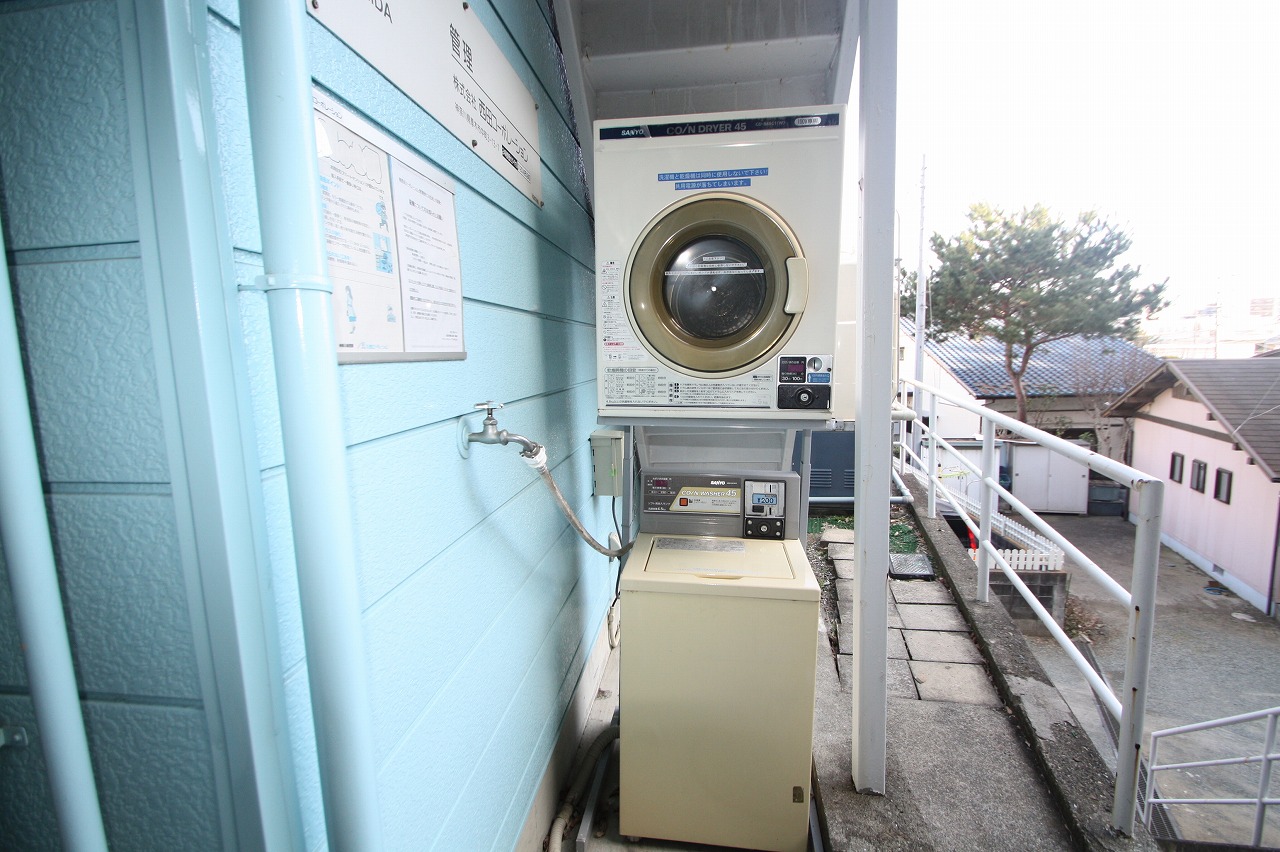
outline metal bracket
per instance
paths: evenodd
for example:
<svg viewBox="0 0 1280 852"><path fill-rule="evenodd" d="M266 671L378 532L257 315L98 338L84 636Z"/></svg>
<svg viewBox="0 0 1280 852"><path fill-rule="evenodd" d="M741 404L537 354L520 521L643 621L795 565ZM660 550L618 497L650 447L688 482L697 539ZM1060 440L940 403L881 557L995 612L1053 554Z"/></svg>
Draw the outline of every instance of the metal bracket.
<svg viewBox="0 0 1280 852"><path fill-rule="evenodd" d="M0 748L9 747L25 748L30 744L28 735L24 727L16 726L0 726Z"/></svg>
<svg viewBox="0 0 1280 852"><path fill-rule="evenodd" d="M267 274L255 276L252 284L242 285L239 289L243 291L258 291L267 292L284 289L309 290L324 292L332 294L333 290L332 281L327 277L323 276L283 273L278 274Z"/></svg>

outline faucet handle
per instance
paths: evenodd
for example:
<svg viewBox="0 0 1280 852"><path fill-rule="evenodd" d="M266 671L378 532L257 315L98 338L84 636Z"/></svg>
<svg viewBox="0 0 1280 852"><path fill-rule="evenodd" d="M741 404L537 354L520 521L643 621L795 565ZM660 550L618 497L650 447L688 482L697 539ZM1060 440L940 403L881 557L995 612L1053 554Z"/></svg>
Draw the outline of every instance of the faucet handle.
<svg viewBox="0 0 1280 852"><path fill-rule="evenodd" d="M473 405L476 410L486 410L487 417L492 418L494 410L503 408L505 406L502 403L490 400L485 402L480 402Z"/></svg>

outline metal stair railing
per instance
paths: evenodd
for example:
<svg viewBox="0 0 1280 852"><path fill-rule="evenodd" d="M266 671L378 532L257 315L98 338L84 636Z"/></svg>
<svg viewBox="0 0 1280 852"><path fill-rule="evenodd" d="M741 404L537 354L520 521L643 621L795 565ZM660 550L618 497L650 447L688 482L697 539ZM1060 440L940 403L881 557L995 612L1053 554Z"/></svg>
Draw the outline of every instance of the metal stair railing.
<svg viewBox="0 0 1280 852"><path fill-rule="evenodd" d="M928 399L929 420L914 419L928 441L925 459L903 441L898 444L900 466L911 464L913 473L928 482L927 517L935 518L939 493L951 503L978 543L977 599L985 603L990 597L990 567L993 562L1017 590L1083 676L1108 712L1120 722L1111 827L1131 835L1135 824L1145 708L1150 663L1164 483L1159 479L968 400L949 397L932 387L906 378L900 384L914 387L918 402ZM1067 457L1129 488L1134 502L1131 513L1136 527L1132 591L1125 588L999 483L994 447L996 426ZM1118 694L1102 679L991 541L997 516L993 509L1001 499L1041 536L1061 549L1071 561L1130 611L1124 684ZM977 415L982 421L982 453L980 466L969 461L927 424L935 423L938 399ZM975 522L971 501L958 498L943 482L938 470L937 448L945 449L963 466L978 477L981 493Z"/></svg>
<svg viewBox="0 0 1280 852"><path fill-rule="evenodd" d="M1269 795L1273 767L1280 757L1277 747L1277 730L1280 723L1280 706L1269 709L1156 731L1151 734L1149 754L1149 785L1153 792L1146 800L1143 812L1144 823L1150 826L1153 812L1156 806L1205 804L1254 807L1255 813L1251 847L1261 847L1268 807L1280 806L1280 798ZM1262 754L1162 764L1158 763L1158 748L1161 740L1172 736L1246 724L1265 719ZM1164 797L1155 792L1155 773L1162 771L1254 764L1260 765L1257 796L1251 798L1207 797Z"/></svg>

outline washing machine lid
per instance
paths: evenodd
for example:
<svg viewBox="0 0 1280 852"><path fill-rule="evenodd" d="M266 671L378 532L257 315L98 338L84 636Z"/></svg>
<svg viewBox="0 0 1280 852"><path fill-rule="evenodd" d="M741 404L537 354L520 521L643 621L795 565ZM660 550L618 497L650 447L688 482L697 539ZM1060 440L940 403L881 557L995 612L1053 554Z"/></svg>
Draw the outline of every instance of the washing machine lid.
<svg viewBox="0 0 1280 852"><path fill-rule="evenodd" d="M642 534L637 540L621 582L621 590L723 595L794 600L818 600L820 591L804 550L796 540L777 541L722 537L657 534Z"/></svg>

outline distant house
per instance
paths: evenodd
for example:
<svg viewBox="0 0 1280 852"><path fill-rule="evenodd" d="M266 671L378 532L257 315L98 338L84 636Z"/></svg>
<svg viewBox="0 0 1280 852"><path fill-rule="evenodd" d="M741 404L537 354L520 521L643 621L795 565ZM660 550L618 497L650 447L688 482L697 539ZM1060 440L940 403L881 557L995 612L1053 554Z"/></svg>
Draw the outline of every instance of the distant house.
<svg viewBox="0 0 1280 852"><path fill-rule="evenodd" d="M1029 397L1028 423L1068 438L1086 437L1105 455L1118 458L1123 448L1126 424L1123 418L1104 415L1104 410L1133 385L1158 367L1162 361L1122 338L1074 336L1039 346L1033 354L1023 381ZM1004 345L993 337L970 339L960 336L943 341L926 340L925 382L949 394L956 391L1011 417L1017 410L1013 388L1004 366ZM977 418L962 412L950 425L944 416L939 416L944 437L975 437L978 427ZM914 340L910 323L903 321L899 374L910 377L914 366Z"/></svg>
<svg viewBox="0 0 1280 852"><path fill-rule="evenodd" d="M1106 411L1108 415L1134 418L1129 464L1166 480L1162 537L1164 542L1249 603L1270 615L1277 616L1280 578L1277 567L1280 542L1280 357L1170 361L1155 370Z"/></svg>

